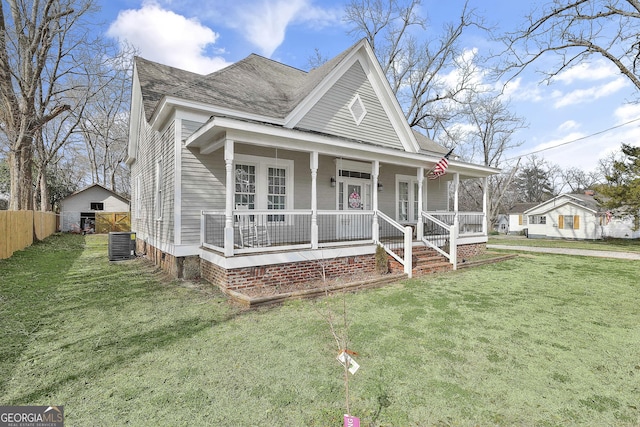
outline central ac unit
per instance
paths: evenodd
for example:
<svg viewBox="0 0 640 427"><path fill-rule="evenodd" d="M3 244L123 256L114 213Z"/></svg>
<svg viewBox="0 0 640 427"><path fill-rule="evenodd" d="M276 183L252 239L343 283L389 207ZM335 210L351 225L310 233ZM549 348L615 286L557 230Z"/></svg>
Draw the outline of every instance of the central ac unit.
<svg viewBox="0 0 640 427"><path fill-rule="evenodd" d="M111 261L132 259L135 258L135 250L136 236L135 232L109 232L108 252L109 260Z"/></svg>

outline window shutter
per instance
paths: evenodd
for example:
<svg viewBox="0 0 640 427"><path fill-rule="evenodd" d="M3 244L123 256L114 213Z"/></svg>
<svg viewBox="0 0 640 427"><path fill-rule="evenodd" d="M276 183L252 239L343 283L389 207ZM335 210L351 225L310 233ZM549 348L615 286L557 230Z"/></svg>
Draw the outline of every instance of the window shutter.
<svg viewBox="0 0 640 427"><path fill-rule="evenodd" d="M518 222L519 220L519 225L522 225L523 223L523 215L519 215Z"/></svg>
<svg viewBox="0 0 640 427"><path fill-rule="evenodd" d="M574 218L574 229L579 229L580 227L579 222L579 218L581 218L577 215L575 215Z"/></svg>
<svg viewBox="0 0 640 427"><path fill-rule="evenodd" d="M563 229L564 227L564 219L562 215L559 215L558 218L558 227L559 229Z"/></svg>

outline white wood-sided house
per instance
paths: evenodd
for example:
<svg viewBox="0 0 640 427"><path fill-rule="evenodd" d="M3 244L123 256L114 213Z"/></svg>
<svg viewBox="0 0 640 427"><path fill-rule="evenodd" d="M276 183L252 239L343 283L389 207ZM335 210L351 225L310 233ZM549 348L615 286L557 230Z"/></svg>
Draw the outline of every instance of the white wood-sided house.
<svg viewBox="0 0 640 427"><path fill-rule="evenodd" d="M66 232L87 232L91 233L98 232L121 231L129 228L129 214L130 204L129 200L98 184L93 184L68 196L61 200L61 231Z"/></svg>
<svg viewBox="0 0 640 427"><path fill-rule="evenodd" d="M464 213L457 210L457 188L461 179L483 179L499 170L450 159L447 174L437 179L427 179L427 173L448 151L410 128L369 44L363 40L310 73L255 55L206 76L135 58L128 158L132 181L132 231L136 231L138 250L179 277L185 258L198 257L202 278L227 289L276 285L287 282L317 280L322 272L328 277L374 271L376 245L381 245L412 275L414 245L431 246L455 267L457 257L484 250L487 239L486 211ZM450 201L449 188L455 196Z"/></svg>
<svg viewBox="0 0 640 427"><path fill-rule="evenodd" d="M514 235L520 235L528 231L528 219L524 213L529 209L537 206L537 203L516 203L508 212L508 224L507 233Z"/></svg>
<svg viewBox="0 0 640 427"><path fill-rule="evenodd" d="M634 230L633 218L629 216L621 217L603 209L596 199L593 191L588 190L581 194L563 194L527 209L523 214L527 222L528 236L532 238L590 239L595 240L605 238L640 238L640 230Z"/></svg>

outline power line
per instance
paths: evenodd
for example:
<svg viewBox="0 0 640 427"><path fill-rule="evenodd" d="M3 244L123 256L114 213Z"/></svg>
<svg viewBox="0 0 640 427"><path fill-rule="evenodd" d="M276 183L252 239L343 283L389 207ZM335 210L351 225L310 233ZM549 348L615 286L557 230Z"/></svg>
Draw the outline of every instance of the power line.
<svg viewBox="0 0 640 427"><path fill-rule="evenodd" d="M593 133L576 139L564 142L554 146L541 149L507 159L504 161L508 161L527 156L541 152L553 149L566 145L580 141L588 138L602 134L607 132L630 124L637 121L640 121L640 117L624 123L611 127L604 130Z"/></svg>

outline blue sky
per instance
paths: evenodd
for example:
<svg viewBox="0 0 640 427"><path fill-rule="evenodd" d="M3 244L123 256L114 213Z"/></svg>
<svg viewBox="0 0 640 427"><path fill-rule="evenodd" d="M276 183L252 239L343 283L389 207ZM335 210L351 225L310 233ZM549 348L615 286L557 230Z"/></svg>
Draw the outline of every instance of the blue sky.
<svg viewBox="0 0 640 427"><path fill-rule="evenodd" d="M324 57L333 57L355 42L342 20L345 2L333 0L228 0L218 1L198 0L102 0L101 21L105 22L105 31L112 37L127 40L139 49L140 55L151 60L205 74L219 69L254 53L259 54L301 69L308 69L308 62L317 47ZM594 170L599 159L618 150L622 142L637 145L640 138L640 121L624 124L640 118L640 106L630 103L637 95L633 86L605 61L594 58L591 62L565 71L550 84L540 83L540 78L532 69L506 87L513 111L527 120L528 127L518 132L513 138L524 141L523 145L507 153L507 157L514 157L573 141L554 149L542 151L538 155L563 168L576 167L586 171ZM520 22L527 11L541 1L470 0L469 4L492 25L507 31ZM442 24L459 18L464 0L423 0L423 8L434 34L439 34ZM485 55L492 46L481 33L471 32L463 37L463 48ZM545 62L537 64L544 68Z"/></svg>

